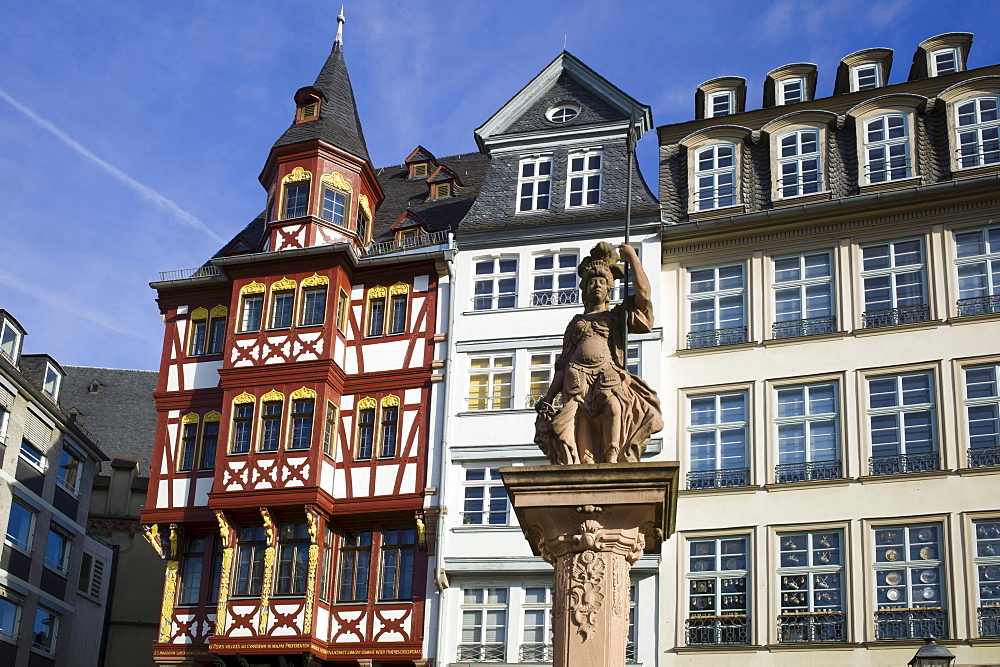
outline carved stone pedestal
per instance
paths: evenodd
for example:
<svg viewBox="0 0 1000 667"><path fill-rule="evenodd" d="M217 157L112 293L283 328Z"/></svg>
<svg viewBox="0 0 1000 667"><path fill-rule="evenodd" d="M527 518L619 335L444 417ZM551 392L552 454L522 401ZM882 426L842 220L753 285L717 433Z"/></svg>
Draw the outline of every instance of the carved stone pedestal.
<svg viewBox="0 0 1000 667"><path fill-rule="evenodd" d="M654 462L646 463L592 464L509 467L499 470L527 541L534 552L556 567L553 603L554 667L624 667L629 617L630 568L643 553L659 554L661 542L673 532L677 497L677 462Z"/></svg>

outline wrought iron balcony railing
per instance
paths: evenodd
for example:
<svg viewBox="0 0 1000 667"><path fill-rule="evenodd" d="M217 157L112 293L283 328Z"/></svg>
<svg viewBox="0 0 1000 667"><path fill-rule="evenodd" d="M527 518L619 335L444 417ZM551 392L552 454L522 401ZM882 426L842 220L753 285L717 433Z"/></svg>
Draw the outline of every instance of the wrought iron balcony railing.
<svg viewBox="0 0 1000 667"><path fill-rule="evenodd" d="M520 645L519 658L519 662L526 663L551 663L553 660L553 646L549 644L530 643Z"/></svg>
<svg viewBox="0 0 1000 667"><path fill-rule="evenodd" d="M871 457L869 461L869 474L873 476L940 470L940 459L937 452L916 454L902 454L887 456Z"/></svg>
<svg viewBox="0 0 1000 667"><path fill-rule="evenodd" d="M504 662L506 657L505 644L501 643L495 643L491 644L460 644L458 647L458 661L464 661L495 662Z"/></svg>
<svg viewBox="0 0 1000 667"><path fill-rule="evenodd" d="M747 326L736 327L690 332L687 335L687 348L691 349L720 346L747 342Z"/></svg>
<svg viewBox="0 0 1000 667"><path fill-rule="evenodd" d="M844 627L844 615L840 612L827 612L823 613L792 613L779 615L778 622L779 641L784 643L805 642L839 642L845 640Z"/></svg>
<svg viewBox="0 0 1000 667"><path fill-rule="evenodd" d="M538 401L544 397L544 394L530 394L526 397L525 404L525 408L534 409ZM562 393L556 395L552 403L553 407L558 409L562 407Z"/></svg>
<svg viewBox="0 0 1000 667"><path fill-rule="evenodd" d="M734 468L728 469L701 471L692 471L687 474L688 482L688 489L695 489L716 488L746 486L750 484L750 468Z"/></svg>
<svg viewBox="0 0 1000 667"><path fill-rule="evenodd" d="M634 664L638 663L637 654L637 648L635 643L631 640L626 643L626 664Z"/></svg>
<svg viewBox="0 0 1000 667"><path fill-rule="evenodd" d="M1000 313L1000 295L991 295L989 296L961 299L957 301L958 312L958 316L962 317L967 316L981 315L993 313Z"/></svg>
<svg viewBox="0 0 1000 667"><path fill-rule="evenodd" d="M166 281L179 280L191 278L212 277L221 275L218 267L211 265L207 265L201 267L159 272L161 281Z"/></svg>
<svg viewBox="0 0 1000 667"><path fill-rule="evenodd" d="M775 322L772 328L772 338L777 339L830 333L835 330L836 322L835 317L821 317Z"/></svg>
<svg viewBox="0 0 1000 667"><path fill-rule="evenodd" d="M777 464L775 470L776 483L782 483L838 479L842 477L840 460L784 464Z"/></svg>
<svg viewBox="0 0 1000 667"><path fill-rule="evenodd" d="M862 314L863 322L863 328L877 328L895 325L922 322L930 320L929 306L925 304L912 306L866 311Z"/></svg>
<svg viewBox="0 0 1000 667"><path fill-rule="evenodd" d="M688 618L685 625L687 645L700 645L749 644L749 628L748 617L744 615L734 615L732 616L713 616Z"/></svg>
<svg viewBox="0 0 1000 667"><path fill-rule="evenodd" d="M989 606L987 607L980 607L978 610L979 632L980 637L1000 637L1000 606Z"/></svg>
<svg viewBox="0 0 1000 667"><path fill-rule="evenodd" d="M365 255L369 256L389 254L424 247L444 244L449 242L449 232L445 230L428 233L420 233L415 236L397 240L374 242L365 249Z"/></svg>
<svg viewBox="0 0 1000 667"><path fill-rule="evenodd" d="M1000 466L1000 446L996 447L986 447L970 448L968 451L969 467L974 468L979 467Z"/></svg>
<svg viewBox="0 0 1000 667"><path fill-rule="evenodd" d="M897 609L877 611L875 615L875 634L877 639L919 639L929 636L933 636L937 638L945 638L949 637L946 613L942 608L923 608Z"/></svg>
<svg viewBox="0 0 1000 667"><path fill-rule="evenodd" d="M530 306L548 306L574 304L579 303L580 292L576 289L567 289L563 290L536 291L531 293L530 302Z"/></svg>

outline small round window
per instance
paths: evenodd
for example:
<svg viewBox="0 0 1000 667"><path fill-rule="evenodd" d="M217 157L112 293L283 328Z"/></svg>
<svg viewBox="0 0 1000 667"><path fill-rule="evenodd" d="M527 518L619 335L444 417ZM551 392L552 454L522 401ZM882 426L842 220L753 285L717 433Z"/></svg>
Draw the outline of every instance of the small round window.
<svg viewBox="0 0 1000 667"><path fill-rule="evenodd" d="M564 123L570 121L578 115L580 110L578 106L571 104L561 104L548 109L546 116L551 122L558 123Z"/></svg>

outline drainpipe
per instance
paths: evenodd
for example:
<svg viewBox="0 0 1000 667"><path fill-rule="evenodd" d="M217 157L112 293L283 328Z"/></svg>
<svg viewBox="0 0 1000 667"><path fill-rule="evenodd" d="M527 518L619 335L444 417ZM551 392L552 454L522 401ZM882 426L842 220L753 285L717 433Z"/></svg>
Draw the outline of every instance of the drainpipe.
<svg viewBox="0 0 1000 667"><path fill-rule="evenodd" d="M106 600L105 612L99 656L98 667L105 667L106 656L106 652L109 641L109 634L112 618L112 610L116 584L116 580L119 561L120 546L117 544L112 544L112 561L110 570L109 583Z"/></svg>

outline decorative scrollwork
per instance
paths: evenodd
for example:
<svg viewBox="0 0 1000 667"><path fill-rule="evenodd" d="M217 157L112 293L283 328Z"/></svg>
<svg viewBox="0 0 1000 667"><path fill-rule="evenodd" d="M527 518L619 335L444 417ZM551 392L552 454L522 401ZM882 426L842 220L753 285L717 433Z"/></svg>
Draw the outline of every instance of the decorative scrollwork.
<svg viewBox="0 0 1000 667"><path fill-rule="evenodd" d="M234 398L233 401L234 405L243 404L254 403L256 399L253 395L247 392L244 392Z"/></svg>
<svg viewBox="0 0 1000 667"><path fill-rule="evenodd" d="M263 521L267 544L264 555L264 561L260 600L261 605L259 615L258 633L266 636L269 616L269 598L272 585L276 546L275 541L276 534L274 522L267 508L261 506L260 511Z"/></svg>
<svg viewBox="0 0 1000 667"><path fill-rule="evenodd" d="M397 282L396 284L392 285L389 291L389 294L394 296L397 295L404 295L409 293L409 285L405 283L401 282Z"/></svg>
<svg viewBox="0 0 1000 667"><path fill-rule="evenodd" d="M378 299L385 298L388 292L386 287L382 286L374 286L368 290L368 299Z"/></svg>
<svg viewBox="0 0 1000 667"><path fill-rule="evenodd" d="M216 305L211 309L210 314L210 318L224 318L228 316L228 308L223 305Z"/></svg>
<svg viewBox="0 0 1000 667"><path fill-rule="evenodd" d="M209 311L203 307L199 307L192 311L191 310L190 319L193 320L202 320L207 319L209 315Z"/></svg>
<svg viewBox="0 0 1000 667"><path fill-rule="evenodd" d="M202 420L207 423L216 423L221 421L221 414L217 411L212 411L205 414Z"/></svg>
<svg viewBox="0 0 1000 667"><path fill-rule="evenodd" d="M164 554L162 541L159 535L159 531L158 524L153 524L151 525L143 526L143 536L149 543L160 558L164 558Z"/></svg>
<svg viewBox="0 0 1000 667"><path fill-rule="evenodd" d="M302 287L314 287L328 285L329 283L329 278L325 276L321 276L315 273L311 276L303 279L301 283Z"/></svg>
<svg viewBox="0 0 1000 667"><path fill-rule="evenodd" d="M261 402L273 402L284 401L284 394L273 389L265 394L261 397Z"/></svg>
<svg viewBox="0 0 1000 667"><path fill-rule="evenodd" d="M182 424L198 424L200 420L200 416L196 413L192 412L191 413L185 414L182 419Z"/></svg>
<svg viewBox="0 0 1000 667"><path fill-rule="evenodd" d="M603 604L605 596L602 590L605 582L606 566L602 555L594 551L588 550L568 556L571 560L569 576L570 585L568 610L572 621L585 642L592 636L597 620L597 615Z"/></svg>
<svg viewBox="0 0 1000 667"><path fill-rule="evenodd" d="M319 547L317 543L318 523L319 517L312 511L307 510L306 514L310 539L310 545L308 549L308 569L303 626L302 634L310 634L312 628L315 584L319 555Z"/></svg>
<svg viewBox="0 0 1000 667"><path fill-rule="evenodd" d="M223 550L219 586L219 594L217 607L215 635L223 636L225 632L230 579L234 553L230 540L231 528L223 512L217 509L215 513L219 526L220 538L223 546Z"/></svg>
<svg viewBox="0 0 1000 667"><path fill-rule="evenodd" d="M378 405L376 400L371 397L365 397L358 402L357 407L358 410L375 409Z"/></svg>
<svg viewBox="0 0 1000 667"><path fill-rule="evenodd" d="M296 166L293 170L282 179L282 183L288 183L306 180L311 180L312 176L312 173L300 166Z"/></svg>
<svg viewBox="0 0 1000 667"><path fill-rule="evenodd" d="M315 390L305 387L301 387L301 388L291 393L290 397L292 400L301 399L307 399L311 398L314 399L317 397L317 393Z"/></svg>
<svg viewBox="0 0 1000 667"><path fill-rule="evenodd" d="M159 642L164 643L169 641L172 635L172 620L175 598L179 561L175 560L168 560L166 569L161 614Z"/></svg>
<svg viewBox="0 0 1000 667"><path fill-rule="evenodd" d="M390 394L382 398L381 403L381 407L398 407L400 404L400 400L398 396Z"/></svg>
<svg viewBox="0 0 1000 667"><path fill-rule="evenodd" d="M241 295L246 295L253 294L264 293L266 288L264 284L254 281L244 286L241 290Z"/></svg>
<svg viewBox="0 0 1000 667"><path fill-rule="evenodd" d="M296 288L297 284L295 280L285 277L282 279L274 282L271 286L271 292L293 290Z"/></svg>
<svg viewBox="0 0 1000 667"><path fill-rule="evenodd" d="M324 183L328 183L339 189L349 193L353 193L353 188L340 172L334 172L331 174L323 174L320 180Z"/></svg>

